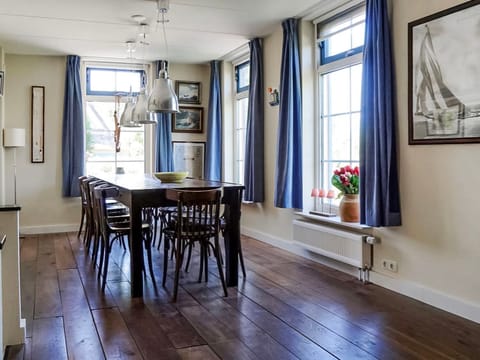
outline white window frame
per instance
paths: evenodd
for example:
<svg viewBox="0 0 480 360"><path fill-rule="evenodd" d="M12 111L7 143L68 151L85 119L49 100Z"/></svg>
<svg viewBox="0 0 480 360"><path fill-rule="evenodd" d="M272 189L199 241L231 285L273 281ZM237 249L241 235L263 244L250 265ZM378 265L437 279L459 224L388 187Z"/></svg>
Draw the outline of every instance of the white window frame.
<svg viewBox="0 0 480 360"><path fill-rule="evenodd" d="M135 63L128 63L106 62L86 59L82 62L81 71L82 84L85 85L82 87L83 103L83 108L84 114L86 114L87 108L87 102L114 102L116 97L101 95L86 95L86 71L87 67L113 69L125 69L144 70L147 77L146 85L150 84L151 68L151 64ZM153 168L153 153L148 149L151 149L153 145L153 132L155 131L154 127L148 126L143 126L144 144L144 154L143 163L144 172L147 173L151 172ZM118 115L120 118L124 105L126 101L126 97L121 97L120 102L120 111ZM87 161L85 157L85 168ZM86 123L84 123L84 128L86 127Z"/></svg>
<svg viewBox="0 0 480 360"><path fill-rule="evenodd" d="M336 14L331 14L327 17L324 16L313 21L315 32L314 42L316 70L315 75L315 85L317 89L315 99L315 165L314 171L315 175L314 183L326 191L333 188L330 182L323 184L323 179L332 177L330 176L325 177L323 163L329 161L325 159L323 142L324 136L324 130L322 115L322 100L323 92L321 80L322 75L357 65L363 63L363 52L321 65L320 62L320 55L319 46L323 39L317 35L317 27L321 23L326 24L330 23L338 18L365 11L365 6L363 1L356 1L355 4L348 8L342 7ZM315 199L315 210L336 212L338 208L338 201L335 200L329 204L328 209L325 205L320 208L320 202ZM350 154L350 159L344 160L352 160L352 154Z"/></svg>
<svg viewBox="0 0 480 360"><path fill-rule="evenodd" d="M234 89L233 104L233 121L232 134L233 140L232 144L233 148L232 154L233 158L233 182L243 184L245 179L240 179L239 168L238 166L239 158L237 150L239 148L238 139L237 133L239 129L238 122L239 122L237 108L237 102L242 99L248 98L249 94L249 89L237 93L236 66L237 66L249 61L249 54L239 58L232 62L233 68L233 85ZM243 154L243 166L245 163L245 154ZM246 134L246 126L247 124L245 120L245 126L244 130ZM245 150L245 143L243 147ZM246 142L244 138L244 143Z"/></svg>

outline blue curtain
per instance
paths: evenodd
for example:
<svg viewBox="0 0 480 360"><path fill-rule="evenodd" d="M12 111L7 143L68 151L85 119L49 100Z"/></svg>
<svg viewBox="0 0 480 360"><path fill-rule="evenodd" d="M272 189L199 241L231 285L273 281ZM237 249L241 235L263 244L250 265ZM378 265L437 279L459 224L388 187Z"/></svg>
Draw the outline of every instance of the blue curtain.
<svg viewBox="0 0 480 360"><path fill-rule="evenodd" d="M206 150L205 169L205 179L220 181L222 174L222 119L221 96L221 76L220 61L215 60L210 63L211 67L210 86L210 94L209 101Z"/></svg>
<svg viewBox="0 0 480 360"><path fill-rule="evenodd" d="M280 98L276 168L274 203L276 207L287 208L303 208L302 165L302 106L301 81L298 34L298 19L289 18L282 23L283 31L283 43L280 82Z"/></svg>
<svg viewBox="0 0 480 360"><path fill-rule="evenodd" d="M75 197L80 196L78 177L84 175L84 165L85 147L84 134L83 111L80 71L80 57L72 55L67 56L63 119L62 140L62 151L63 181L62 188L64 197Z"/></svg>
<svg viewBox="0 0 480 360"><path fill-rule="evenodd" d="M245 193L244 197L245 201L260 202L264 202L264 99L263 76L263 58L262 43L261 39L257 38L250 41L250 80L248 110L246 134L245 166L244 177Z"/></svg>
<svg viewBox="0 0 480 360"><path fill-rule="evenodd" d="M361 223L371 226L394 226L401 225L401 221L397 167L395 119L394 101L395 97L394 78L387 4L387 0L367 0L366 11L366 25L362 88L361 126L360 133L360 187Z"/></svg>
<svg viewBox="0 0 480 360"><path fill-rule="evenodd" d="M173 162L172 141L172 119L171 114L157 113L159 114L155 114L157 122L155 131L156 139L155 146L156 152L155 169L159 172L166 172L174 170ZM158 75L163 59L155 62L156 72L154 77L158 79ZM165 61L166 69L168 69L168 62Z"/></svg>
<svg viewBox="0 0 480 360"><path fill-rule="evenodd" d="M157 123L156 128L156 161L155 165L156 171L161 172L166 172L174 170L173 162L172 143L171 127L172 125L171 114L157 113L156 116Z"/></svg>

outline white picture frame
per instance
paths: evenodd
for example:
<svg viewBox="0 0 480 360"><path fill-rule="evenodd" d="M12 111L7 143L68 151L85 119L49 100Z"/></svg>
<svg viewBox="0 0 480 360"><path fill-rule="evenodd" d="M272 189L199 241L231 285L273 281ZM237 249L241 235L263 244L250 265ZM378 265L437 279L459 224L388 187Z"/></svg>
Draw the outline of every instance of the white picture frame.
<svg viewBox="0 0 480 360"><path fill-rule="evenodd" d="M173 141L173 149L174 171L187 171L189 177L203 179L204 177L204 168L205 146L205 142Z"/></svg>

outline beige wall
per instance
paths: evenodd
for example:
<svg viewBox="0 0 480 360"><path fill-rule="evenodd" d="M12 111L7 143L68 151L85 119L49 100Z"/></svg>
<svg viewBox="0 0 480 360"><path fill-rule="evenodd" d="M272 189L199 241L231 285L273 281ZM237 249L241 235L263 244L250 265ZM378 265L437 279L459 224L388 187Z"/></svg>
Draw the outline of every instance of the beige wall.
<svg viewBox="0 0 480 360"><path fill-rule="evenodd" d="M17 149L17 201L22 207L20 218L21 233L55 232L76 229L79 221L80 207L79 198L63 198L61 194L62 182L62 162L61 145L65 71L65 57L12 55L7 53L6 58L5 121L5 127L22 127L26 129L27 143L25 148ZM33 165L30 161L31 85L45 86L45 163ZM173 141L206 141L206 120L208 112L209 88L209 65L204 64L196 65L170 64L170 75L173 80L201 81L202 85L202 100L200 106L204 108L204 132L200 134L173 133ZM5 172L0 178L5 186L5 203L13 203L13 176L11 172L13 160L13 153L10 149L5 152ZM0 99L0 121L1 117L1 97Z"/></svg>
<svg viewBox="0 0 480 360"><path fill-rule="evenodd" d="M203 107L203 132L191 134L185 133L172 133L172 141L206 141L208 108L209 98L210 66L207 64L181 64L171 63L169 66L169 76L175 81L197 81L201 82L201 105L180 104L180 106L199 107Z"/></svg>
<svg viewBox="0 0 480 360"><path fill-rule="evenodd" d="M446 309L480 321L480 278L478 274L478 264L480 257L478 214L480 194L475 188L480 179L480 171L476 165L480 154L480 144L452 145L408 146L407 104L407 26L408 22L460 3L462 1L442 0L424 0L414 1L394 0L393 5L393 33L398 95L398 139L400 184L403 225L392 229L381 228L374 232L383 242L375 248L374 263L379 265L382 258L398 261L398 274L387 272L375 265L371 278L374 282ZM286 244L292 239L292 211L274 208L273 204L276 139L278 120L278 108L266 105L265 118L266 184L266 202L261 205L247 205L242 208L242 228L244 232L270 242L280 241ZM264 41L265 87L278 85L279 80L282 33L280 27ZM311 126L313 107L307 105L304 109L304 128ZM311 173L311 159L306 159L304 171L307 175ZM314 132L305 133L305 142L310 142ZM451 308L457 305L463 309ZM305 203L308 211L308 199Z"/></svg>
<svg viewBox="0 0 480 360"><path fill-rule="evenodd" d="M80 210L78 198L73 199L63 198L61 194L62 178L62 159L61 144L65 73L65 57L39 56L21 56L6 54L5 125L7 127L21 127L26 129L26 148L17 149L17 201L22 207L20 218L21 230L27 232L33 227L47 231L56 226L61 226L55 230L61 230L78 222ZM45 163L31 163L31 146L30 142L31 132L31 85L45 86ZM13 201L13 178L7 170L5 175L6 191L6 201ZM12 151L6 151L6 167L10 169L13 157Z"/></svg>

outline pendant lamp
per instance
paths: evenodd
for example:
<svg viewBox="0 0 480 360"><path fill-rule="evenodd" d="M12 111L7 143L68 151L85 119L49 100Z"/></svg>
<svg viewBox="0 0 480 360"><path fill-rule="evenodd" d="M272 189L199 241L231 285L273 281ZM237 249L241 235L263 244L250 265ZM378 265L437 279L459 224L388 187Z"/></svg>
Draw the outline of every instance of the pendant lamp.
<svg viewBox="0 0 480 360"><path fill-rule="evenodd" d="M162 68L159 73L159 78L154 80L154 86L151 94L148 100L148 111L155 113L175 113L179 111L178 97L176 95L173 88L172 81L168 77L167 72L164 67L164 62L162 62Z"/></svg>
<svg viewBox="0 0 480 360"><path fill-rule="evenodd" d="M145 90L143 87L137 97L137 101L134 108L132 112L132 122L140 124L154 124L157 122L154 114L149 112L148 111L148 101Z"/></svg>
<svg viewBox="0 0 480 360"><path fill-rule="evenodd" d="M129 98L126 103L122 114L120 120L120 126L123 127L140 127L141 125L137 123L133 120L133 111L135 104L133 98Z"/></svg>
<svg viewBox="0 0 480 360"><path fill-rule="evenodd" d="M148 100L148 111L155 113L174 113L179 112L178 98L173 89L172 80L170 80L165 66L165 62L161 61L161 68L158 75L158 78L154 80L153 90ZM162 24L163 35L167 56L168 59L168 47L166 35L165 23L169 21L165 17L169 7L169 0L157 0L157 5L158 17L157 22Z"/></svg>

